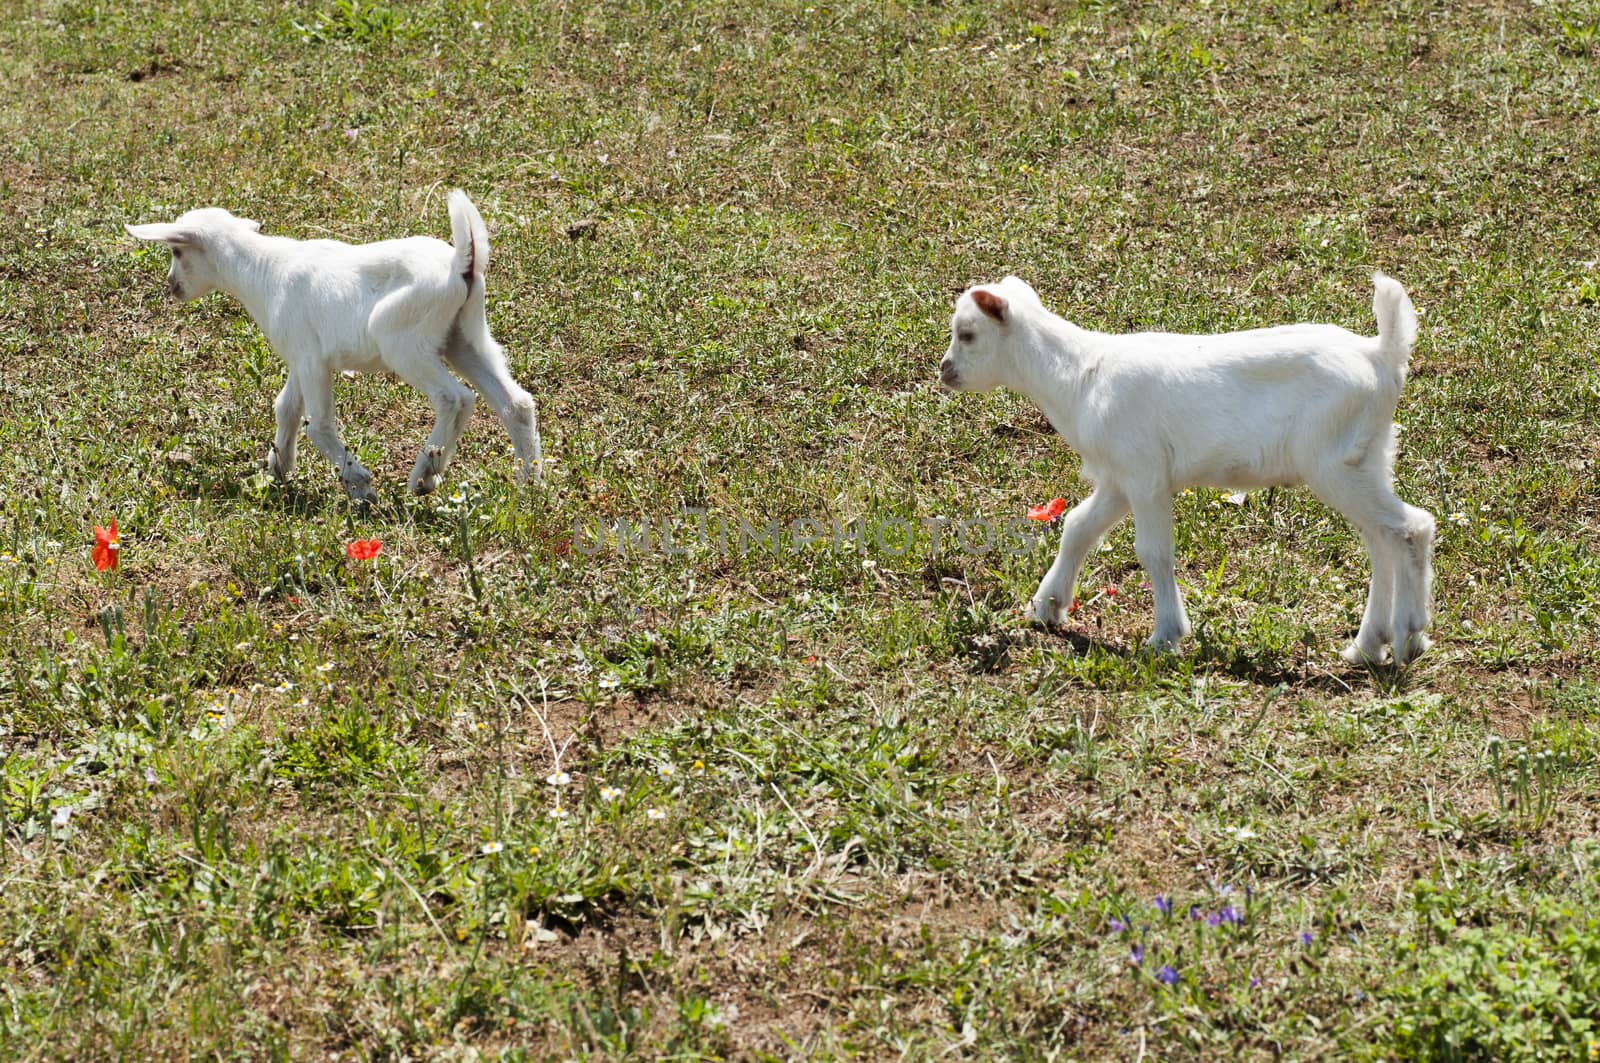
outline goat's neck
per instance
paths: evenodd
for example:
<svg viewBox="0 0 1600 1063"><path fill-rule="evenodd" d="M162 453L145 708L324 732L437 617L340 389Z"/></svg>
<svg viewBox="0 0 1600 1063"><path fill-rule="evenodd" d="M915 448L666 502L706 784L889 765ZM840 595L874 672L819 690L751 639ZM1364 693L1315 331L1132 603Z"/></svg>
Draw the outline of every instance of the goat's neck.
<svg viewBox="0 0 1600 1063"><path fill-rule="evenodd" d="M221 289L238 300L259 326L270 320L271 301L281 286L273 280L280 264L280 256L274 253L273 238L254 233L231 233L211 251L211 262Z"/></svg>
<svg viewBox="0 0 1600 1063"><path fill-rule="evenodd" d="M1047 311L1020 324L1028 331L1023 338L1026 348L1016 367L1015 389L1036 404L1067 443L1076 449L1079 413L1088 379L1093 370L1089 333Z"/></svg>

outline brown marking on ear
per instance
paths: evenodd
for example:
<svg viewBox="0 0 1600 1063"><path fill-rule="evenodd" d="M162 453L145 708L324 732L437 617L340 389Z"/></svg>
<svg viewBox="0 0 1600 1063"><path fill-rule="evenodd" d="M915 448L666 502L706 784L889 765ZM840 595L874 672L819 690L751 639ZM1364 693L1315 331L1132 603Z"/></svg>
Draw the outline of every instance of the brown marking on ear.
<svg viewBox="0 0 1600 1063"><path fill-rule="evenodd" d="M974 289L972 295L975 303L983 313L997 322L1005 324L1008 308L1008 302L1003 298L985 289Z"/></svg>

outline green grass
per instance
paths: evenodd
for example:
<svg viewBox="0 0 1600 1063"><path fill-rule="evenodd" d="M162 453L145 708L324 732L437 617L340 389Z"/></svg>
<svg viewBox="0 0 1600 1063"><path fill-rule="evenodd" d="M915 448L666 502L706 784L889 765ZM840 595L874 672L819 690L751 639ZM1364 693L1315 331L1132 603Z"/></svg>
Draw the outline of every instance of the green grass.
<svg viewBox="0 0 1600 1063"><path fill-rule="evenodd" d="M1599 1035L1595 846L1600 782L1600 472L1599 6L1590 0L1535 5L1040 3L259 4L41 4L0 19L0 558L0 1058L1058 1057L1586 1058ZM723 522L1009 520L1051 496L1081 497L1074 459L1019 397L941 394L934 377L955 292L1016 271L1057 311L1092 328L1212 330L1310 319L1369 331L1372 269L1400 277L1425 315L1401 412L1400 493L1438 515L1436 649L1405 675L1345 668L1335 654L1358 622L1366 561L1349 527L1302 491L1180 497L1177 548L1197 637L1182 659L1139 656L1152 617L1126 525L1091 560L1084 587L1114 586L1054 633L1019 618L1051 555L866 548L585 554L574 530L700 508ZM466 187L491 224L491 324L540 405L551 476L518 490L501 430L480 412L439 498L408 499L404 477L431 418L420 395L384 378L341 383L348 443L376 471L382 505L356 511L312 447L287 487L260 476L282 367L235 302L163 300L165 258L121 231L202 204L227 206L289 236L447 235L443 194ZM90 527L118 519L121 568L93 571ZM383 539L374 562L347 560L345 542Z"/></svg>

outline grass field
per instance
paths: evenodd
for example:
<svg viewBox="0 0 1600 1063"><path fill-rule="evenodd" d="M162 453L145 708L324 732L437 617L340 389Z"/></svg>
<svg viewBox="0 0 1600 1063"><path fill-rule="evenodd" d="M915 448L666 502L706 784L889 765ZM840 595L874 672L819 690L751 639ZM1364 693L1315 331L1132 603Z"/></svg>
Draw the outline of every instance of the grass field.
<svg viewBox="0 0 1600 1063"><path fill-rule="evenodd" d="M1600 431L1600 3L1289 2L561 3L6 4L0 51L0 1059L922 1058L1593 1058L1600 1049ZM935 377L955 293L1015 271L1062 314L1090 328L1206 331L1314 319L1372 332L1370 271L1405 282L1424 317L1401 409L1400 493L1438 516L1435 650L1404 674L1343 666L1368 571L1353 531L1302 490L1178 499L1180 576L1198 633L1181 659L1139 655L1153 618L1126 524L1092 558L1072 626L1035 631L1019 615L1052 556L857 541L847 549L589 549L575 530L702 509L719 522L1009 520L1051 496L1081 497L1075 459L1016 395L945 395ZM540 406L550 469L544 487L517 488L503 431L481 408L440 496L408 498L404 479L432 417L420 395L386 378L340 384L346 439L375 473L382 504L355 510L312 448L286 487L261 474L282 367L236 302L165 300L166 256L121 231L199 205L224 205L286 235L364 240L449 231L444 192L470 191L492 229L489 318ZM117 519L123 540L115 572L91 565L92 526ZM358 563L343 545L376 536L383 553Z"/></svg>

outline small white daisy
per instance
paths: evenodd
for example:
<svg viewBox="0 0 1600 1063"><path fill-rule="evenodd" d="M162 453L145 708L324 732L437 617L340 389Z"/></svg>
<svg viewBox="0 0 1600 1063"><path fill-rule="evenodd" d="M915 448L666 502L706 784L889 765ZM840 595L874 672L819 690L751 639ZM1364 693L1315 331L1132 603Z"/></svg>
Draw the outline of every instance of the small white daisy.
<svg viewBox="0 0 1600 1063"><path fill-rule="evenodd" d="M496 841L486 843L481 847L480 852L484 855L493 855L502 851L504 847L503 843Z"/></svg>
<svg viewBox="0 0 1600 1063"><path fill-rule="evenodd" d="M646 818L653 821L659 821L665 819L666 813L658 807L650 807L645 812Z"/></svg>
<svg viewBox="0 0 1600 1063"><path fill-rule="evenodd" d="M602 690L613 690L620 686L622 680L614 674L601 678L598 682L598 687Z"/></svg>
<svg viewBox="0 0 1600 1063"><path fill-rule="evenodd" d="M603 787L599 791L599 795L602 800L609 802L615 802L620 799L623 793L621 789L608 785Z"/></svg>
<svg viewBox="0 0 1600 1063"><path fill-rule="evenodd" d="M661 764L657 769L657 774L660 779L668 779L676 774L676 768L670 763Z"/></svg>
<svg viewBox="0 0 1600 1063"><path fill-rule="evenodd" d="M548 785L555 786L565 786L570 784L572 780L570 774L564 771L558 770L545 777Z"/></svg>

